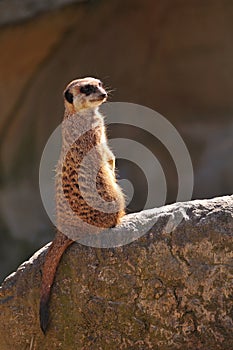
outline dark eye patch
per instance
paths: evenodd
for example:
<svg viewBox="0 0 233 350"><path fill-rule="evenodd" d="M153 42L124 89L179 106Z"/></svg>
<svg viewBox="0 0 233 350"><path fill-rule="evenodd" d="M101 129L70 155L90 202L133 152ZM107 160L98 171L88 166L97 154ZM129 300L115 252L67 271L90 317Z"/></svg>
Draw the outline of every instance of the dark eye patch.
<svg viewBox="0 0 233 350"><path fill-rule="evenodd" d="M64 96L67 101L72 104L73 102L73 94L68 90L70 89L67 89L64 94Z"/></svg>
<svg viewBox="0 0 233 350"><path fill-rule="evenodd" d="M86 95L87 96L93 93L97 92L97 87L89 84L88 84L84 86L83 85L80 89L80 92Z"/></svg>

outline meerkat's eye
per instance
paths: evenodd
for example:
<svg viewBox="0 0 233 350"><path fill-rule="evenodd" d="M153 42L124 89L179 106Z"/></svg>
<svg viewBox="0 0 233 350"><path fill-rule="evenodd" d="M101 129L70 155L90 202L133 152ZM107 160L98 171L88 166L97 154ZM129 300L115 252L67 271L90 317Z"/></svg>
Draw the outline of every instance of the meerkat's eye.
<svg viewBox="0 0 233 350"><path fill-rule="evenodd" d="M98 85L100 85L98 86L102 88L103 87L103 83L100 81Z"/></svg>
<svg viewBox="0 0 233 350"><path fill-rule="evenodd" d="M64 94L64 96L67 101L72 104L73 102L73 94L68 90L70 89L67 89Z"/></svg>
<svg viewBox="0 0 233 350"><path fill-rule="evenodd" d="M97 87L89 84L88 84L84 86L83 85L80 89L80 92L86 95L87 96L93 93L97 92Z"/></svg>

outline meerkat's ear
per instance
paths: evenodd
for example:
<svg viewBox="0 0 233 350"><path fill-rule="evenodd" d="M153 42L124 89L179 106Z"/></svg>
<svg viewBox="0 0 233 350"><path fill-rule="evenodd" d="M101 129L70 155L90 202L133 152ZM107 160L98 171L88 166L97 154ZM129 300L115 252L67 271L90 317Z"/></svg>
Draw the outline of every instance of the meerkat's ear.
<svg viewBox="0 0 233 350"><path fill-rule="evenodd" d="M72 104L73 102L73 95L69 90L68 88L64 93L64 96L67 101Z"/></svg>

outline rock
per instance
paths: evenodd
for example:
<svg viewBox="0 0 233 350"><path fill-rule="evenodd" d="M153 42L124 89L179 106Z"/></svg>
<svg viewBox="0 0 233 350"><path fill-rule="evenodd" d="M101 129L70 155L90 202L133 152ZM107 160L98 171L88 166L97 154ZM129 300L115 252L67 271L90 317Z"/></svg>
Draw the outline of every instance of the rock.
<svg viewBox="0 0 233 350"><path fill-rule="evenodd" d="M70 4L76 2L83 2L87 0L58 0L60 1L54 0L39 0L41 1L33 0L21 0L20 2L17 0L2 0L0 3L0 25L5 25L10 23L14 23L23 20L28 19L43 12L55 9L65 5Z"/></svg>
<svg viewBox="0 0 233 350"><path fill-rule="evenodd" d="M228 350L233 348L233 315L232 288L233 266L232 256L233 246L233 195L207 200L199 200L183 203L178 203L160 208L128 215L122 224L115 230L117 234L134 232L135 237L140 235L144 227L151 227L147 233L130 244L115 248L101 249L75 243L65 252L57 273L51 301L51 317L48 331L45 337L39 328L38 315L39 291L41 276L41 269L48 246L44 247L3 282L0 295L1 312L0 317L0 328L1 350L45 349L151 349Z"/></svg>
<svg viewBox="0 0 233 350"><path fill-rule="evenodd" d="M149 107L159 112L174 125L183 138L190 152L195 172L194 198L207 198L233 193L233 164L231 160L233 149L232 103L233 80L233 56L231 15L233 10L233 2L213 0L198 1L130 0L93 1L77 2L61 8L54 8L71 0L1 0L0 5L0 15L3 21L7 13L7 25L0 27L0 41L1 45L0 66L1 77L0 86L1 115L0 122L0 256L4 257L7 250L7 257L1 260L0 279L6 276L22 261L51 238L53 230L41 202L38 181L38 174L41 156L48 138L60 122L63 114L62 91L71 79L88 75L98 76L114 91L112 95L113 101L131 102ZM167 198L169 203L176 201L177 187L177 174L175 164L165 146L147 132L123 127L109 131L110 136L136 140L153 152L163 168L167 182ZM133 183L139 194L130 210L134 211L142 210L146 193L146 184L142 189L143 175L128 161L118 171ZM148 173L154 178L154 173L149 166ZM134 155L134 148L128 151Z"/></svg>

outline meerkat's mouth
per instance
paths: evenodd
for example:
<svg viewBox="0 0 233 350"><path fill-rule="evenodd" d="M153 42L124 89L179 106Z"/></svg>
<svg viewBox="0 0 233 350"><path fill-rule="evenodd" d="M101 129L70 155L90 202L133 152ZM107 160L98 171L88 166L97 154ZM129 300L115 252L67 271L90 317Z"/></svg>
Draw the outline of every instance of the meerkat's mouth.
<svg viewBox="0 0 233 350"><path fill-rule="evenodd" d="M90 99L91 102L97 102L102 101L107 99L107 96L103 96L105 97L101 97Z"/></svg>

